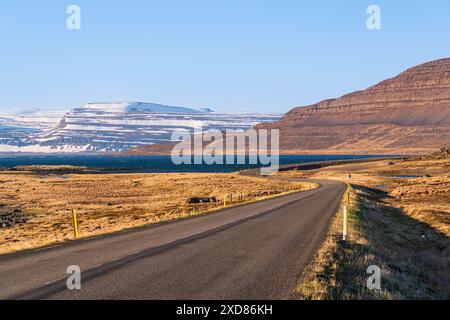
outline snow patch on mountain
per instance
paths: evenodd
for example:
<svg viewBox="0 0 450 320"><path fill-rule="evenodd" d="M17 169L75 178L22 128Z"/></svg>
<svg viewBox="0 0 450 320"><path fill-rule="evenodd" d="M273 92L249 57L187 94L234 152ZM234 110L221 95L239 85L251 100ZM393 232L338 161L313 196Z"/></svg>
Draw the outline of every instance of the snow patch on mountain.
<svg viewBox="0 0 450 320"><path fill-rule="evenodd" d="M223 131L228 130L246 130L260 123L277 121L281 115L250 113L225 113L215 112L207 108L196 109L192 108L168 106L153 103L131 102L119 102L117 103L90 103L66 113L50 113L35 111L8 117L0 117L0 152L58 153L63 152L119 152L137 146L165 143L171 141L173 131L185 131L193 133L195 129L201 128L205 131L212 129ZM23 128L19 130L13 130L12 127Z"/></svg>
<svg viewBox="0 0 450 320"><path fill-rule="evenodd" d="M44 130L57 126L67 111L55 111L36 109L32 109L34 110L20 111L16 113L6 114L0 115L0 125L9 125L15 127L28 128Z"/></svg>
<svg viewBox="0 0 450 320"><path fill-rule="evenodd" d="M134 102L120 102L118 103L90 103L85 105L82 109L89 110L89 109L103 112L124 113L147 112L170 113L205 113L212 112L212 110L205 108L198 109L183 107L168 106L154 103Z"/></svg>
<svg viewBox="0 0 450 320"><path fill-rule="evenodd" d="M23 146L19 146L7 145L0 144L0 153L41 153L45 154L60 153L76 153L87 152L91 150L90 145L78 146L72 145L44 146L37 144Z"/></svg>

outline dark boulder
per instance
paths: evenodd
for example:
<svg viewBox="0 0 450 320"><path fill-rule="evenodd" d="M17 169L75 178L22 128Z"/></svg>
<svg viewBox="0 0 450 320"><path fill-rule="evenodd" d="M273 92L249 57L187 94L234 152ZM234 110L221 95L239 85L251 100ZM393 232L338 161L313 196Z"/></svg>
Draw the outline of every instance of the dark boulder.
<svg viewBox="0 0 450 320"><path fill-rule="evenodd" d="M3 205L0 205L0 228L9 228L13 227L17 224L23 224L28 222L28 218L26 214L27 213L22 212L20 208L16 207L11 207Z"/></svg>
<svg viewBox="0 0 450 320"><path fill-rule="evenodd" d="M217 202L217 198L215 197L192 197L187 200L188 205L189 204L194 204L211 203L215 203Z"/></svg>

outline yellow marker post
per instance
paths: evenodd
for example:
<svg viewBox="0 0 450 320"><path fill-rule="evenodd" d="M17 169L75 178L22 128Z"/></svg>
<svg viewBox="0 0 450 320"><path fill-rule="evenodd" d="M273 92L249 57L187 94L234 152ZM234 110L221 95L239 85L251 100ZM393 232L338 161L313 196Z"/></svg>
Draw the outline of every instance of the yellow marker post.
<svg viewBox="0 0 450 320"><path fill-rule="evenodd" d="M78 225L76 212L73 208L72 210L72 223L74 234L74 238L77 239L79 235L78 232Z"/></svg>
<svg viewBox="0 0 450 320"><path fill-rule="evenodd" d="M223 203L225 209L227 206L226 199L226 195L224 195L223 198Z"/></svg>

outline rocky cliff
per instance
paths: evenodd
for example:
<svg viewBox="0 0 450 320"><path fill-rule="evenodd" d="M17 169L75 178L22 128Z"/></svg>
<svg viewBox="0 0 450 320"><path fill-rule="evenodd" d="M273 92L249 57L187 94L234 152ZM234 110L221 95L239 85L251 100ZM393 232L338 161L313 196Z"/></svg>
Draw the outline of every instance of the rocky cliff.
<svg viewBox="0 0 450 320"><path fill-rule="evenodd" d="M365 90L345 95L337 99L326 100L310 106L294 108L279 121L268 124L260 124L258 128L280 129L280 145L282 153L332 153L336 154L347 153L376 154L422 153L436 150L444 146L450 146L450 58L429 62L409 69L394 78L386 80Z"/></svg>

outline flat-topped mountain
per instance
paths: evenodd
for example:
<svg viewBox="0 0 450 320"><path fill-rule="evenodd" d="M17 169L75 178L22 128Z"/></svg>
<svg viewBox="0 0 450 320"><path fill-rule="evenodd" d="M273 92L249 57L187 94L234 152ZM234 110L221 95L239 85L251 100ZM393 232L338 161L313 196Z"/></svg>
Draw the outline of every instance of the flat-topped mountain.
<svg viewBox="0 0 450 320"><path fill-rule="evenodd" d="M248 129L262 122L272 122L280 119L281 115L253 113L235 113L215 112L208 108L192 108L141 102L111 102L106 103L90 103L72 110L64 114L58 113L53 116L49 114L41 115L34 113L26 117L22 115L0 117L0 152L30 152L34 153L83 152L121 152L133 147L164 144L171 142L172 132L181 130L193 133L195 128L212 129L223 131L229 129Z"/></svg>
<svg viewBox="0 0 450 320"><path fill-rule="evenodd" d="M310 106L294 108L279 121L273 123L258 125L258 128L280 128L280 147L282 153L335 153L384 154L417 153L433 151L443 146L450 146L450 58L425 63L409 69L395 77L381 82L365 90L345 95L337 99L329 99Z"/></svg>

